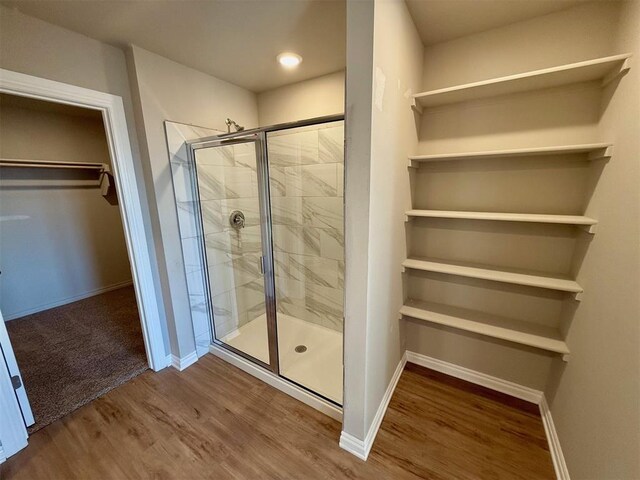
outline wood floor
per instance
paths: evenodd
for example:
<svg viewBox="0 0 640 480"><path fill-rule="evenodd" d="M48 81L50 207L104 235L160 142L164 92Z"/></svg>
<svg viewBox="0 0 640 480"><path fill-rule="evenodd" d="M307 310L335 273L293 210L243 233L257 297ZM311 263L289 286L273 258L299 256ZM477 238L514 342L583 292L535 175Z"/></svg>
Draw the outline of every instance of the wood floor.
<svg viewBox="0 0 640 480"><path fill-rule="evenodd" d="M301 479L553 479L554 475L542 424L536 407L411 364L403 372L367 463L338 448L340 424L211 355L207 356L183 372L168 368L158 373L149 371L36 433L30 439L29 447L8 460L1 471L3 479L126 479L130 478Z"/></svg>

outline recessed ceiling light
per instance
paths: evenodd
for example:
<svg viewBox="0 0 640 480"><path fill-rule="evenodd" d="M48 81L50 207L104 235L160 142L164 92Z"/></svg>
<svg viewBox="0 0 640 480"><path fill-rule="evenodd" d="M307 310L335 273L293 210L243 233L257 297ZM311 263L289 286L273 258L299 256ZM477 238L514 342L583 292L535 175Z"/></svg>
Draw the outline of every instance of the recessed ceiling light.
<svg viewBox="0 0 640 480"><path fill-rule="evenodd" d="M280 64L282 66L286 68L294 68L298 66L302 62L302 58L300 55L290 52L283 52L277 56L277 60Z"/></svg>

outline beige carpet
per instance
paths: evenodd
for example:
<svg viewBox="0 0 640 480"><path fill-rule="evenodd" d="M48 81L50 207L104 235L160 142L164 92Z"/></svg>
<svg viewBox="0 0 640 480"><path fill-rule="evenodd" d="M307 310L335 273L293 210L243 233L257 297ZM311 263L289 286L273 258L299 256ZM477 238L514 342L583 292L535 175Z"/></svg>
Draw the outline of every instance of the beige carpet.
<svg viewBox="0 0 640 480"><path fill-rule="evenodd" d="M36 422L29 430L31 434L145 371L148 367L133 287L127 287L7 322L7 327L15 352Z"/></svg>

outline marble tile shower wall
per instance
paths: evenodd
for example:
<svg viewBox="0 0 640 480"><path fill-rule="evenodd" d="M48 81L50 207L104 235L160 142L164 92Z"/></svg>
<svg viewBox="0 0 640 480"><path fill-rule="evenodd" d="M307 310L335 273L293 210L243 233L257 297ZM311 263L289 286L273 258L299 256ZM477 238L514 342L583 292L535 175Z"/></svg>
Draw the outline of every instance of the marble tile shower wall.
<svg viewBox="0 0 640 480"><path fill-rule="evenodd" d="M260 269L261 245L259 198L255 145L251 143L229 146L201 149L196 152L196 158L201 211L202 211L204 236L216 334L217 338L221 338L264 313L265 309L264 284ZM245 215L245 228L236 229L229 224L229 216L233 210L239 210Z"/></svg>
<svg viewBox="0 0 640 480"><path fill-rule="evenodd" d="M279 312L339 331L343 331L344 249L343 210L344 172L344 130L343 121L333 123L267 134L270 175L270 189L275 263L277 308Z"/></svg>
<svg viewBox="0 0 640 480"><path fill-rule="evenodd" d="M202 356L208 351L211 335L207 306L207 301L204 267L205 263L202 257L200 247L202 240L202 236L197 228L197 223L195 204L196 200L192 185L195 173L188 160L187 151L185 141L216 135L222 132L215 130L166 121L165 126L174 194L176 201L178 220L190 307L193 328L198 356Z"/></svg>

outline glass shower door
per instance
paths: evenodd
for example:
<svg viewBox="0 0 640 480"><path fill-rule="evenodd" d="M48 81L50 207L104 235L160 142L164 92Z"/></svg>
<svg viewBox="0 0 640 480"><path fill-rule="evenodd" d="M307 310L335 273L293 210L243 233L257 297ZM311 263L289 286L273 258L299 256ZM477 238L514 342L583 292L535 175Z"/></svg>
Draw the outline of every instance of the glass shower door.
<svg viewBox="0 0 640 480"><path fill-rule="evenodd" d="M214 327L214 340L239 353L256 360L277 372L277 360L270 353L270 330L267 325L272 317L269 311L273 296L266 295L271 283L265 273L265 268L270 268L265 260L270 249L265 231L268 220L265 215L267 193L262 180L264 168L262 140L258 134L230 140L217 140L194 146L194 153L209 293Z"/></svg>
<svg viewBox="0 0 640 480"><path fill-rule="evenodd" d="M342 404L343 364L344 223L344 121L334 121L268 132L267 137L277 309L277 328L279 369L280 375L338 404Z"/></svg>

